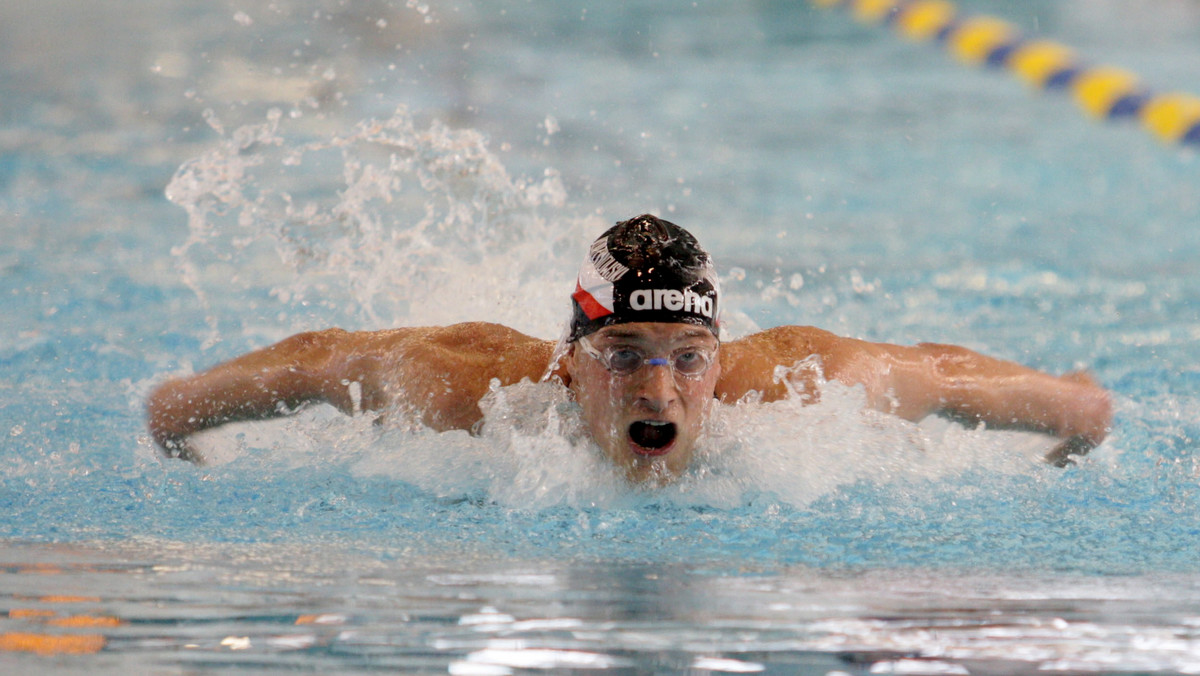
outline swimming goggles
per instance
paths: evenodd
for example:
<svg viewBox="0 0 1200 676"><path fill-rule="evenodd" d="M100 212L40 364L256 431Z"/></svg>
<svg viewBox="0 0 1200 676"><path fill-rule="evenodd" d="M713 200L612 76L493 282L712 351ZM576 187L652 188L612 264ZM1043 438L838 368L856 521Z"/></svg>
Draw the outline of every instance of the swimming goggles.
<svg viewBox="0 0 1200 676"><path fill-rule="evenodd" d="M716 351L693 347L681 348L672 353L669 359L658 357L649 358L638 349L626 346L610 347L602 351L591 344L587 337L581 337L576 341L586 354L596 359L609 371L620 376L627 376L637 372L645 363L654 366L669 366L676 377L680 376L691 379L697 379L703 376L712 365Z"/></svg>

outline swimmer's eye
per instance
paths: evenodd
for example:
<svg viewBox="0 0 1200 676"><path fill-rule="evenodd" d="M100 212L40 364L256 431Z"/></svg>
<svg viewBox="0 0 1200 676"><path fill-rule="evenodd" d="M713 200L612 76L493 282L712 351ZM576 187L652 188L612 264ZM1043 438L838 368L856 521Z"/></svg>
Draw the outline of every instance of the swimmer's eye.
<svg viewBox="0 0 1200 676"><path fill-rule="evenodd" d="M609 369L616 373L624 375L632 374L642 366L645 358L640 352L630 349L610 349L607 355L607 361Z"/></svg>
<svg viewBox="0 0 1200 676"><path fill-rule="evenodd" d="M704 373L709 367L710 358L702 352L695 350L688 350L677 353L673 357L672 364L675 372L680 375L689 376L698 376Z"/></svg>

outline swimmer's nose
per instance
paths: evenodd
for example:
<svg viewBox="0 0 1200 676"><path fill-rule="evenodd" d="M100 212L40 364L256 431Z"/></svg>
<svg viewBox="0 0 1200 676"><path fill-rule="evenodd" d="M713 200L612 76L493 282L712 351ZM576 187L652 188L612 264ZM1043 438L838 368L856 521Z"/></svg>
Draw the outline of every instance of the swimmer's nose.
<svg viewBox="0 0 1200 676"><path fill-rule="evenodd" d="M678 388L674 373L667 360L663 359L648 359L643 367L637 373L637 388L636 393L639 399L646 407L655 412L660 412L666 410L678 395Z"/></svg>

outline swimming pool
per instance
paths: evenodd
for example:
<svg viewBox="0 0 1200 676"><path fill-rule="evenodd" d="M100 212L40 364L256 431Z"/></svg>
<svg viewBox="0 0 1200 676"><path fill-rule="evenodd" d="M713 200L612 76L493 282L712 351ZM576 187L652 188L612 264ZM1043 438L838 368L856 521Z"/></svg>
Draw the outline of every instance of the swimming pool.
<svg viewBox="0 0 1200 676"><path fill-rule="evenodd" d="M967 69L938 49L798 3L423 3L323 1L93 5L56 1L0 7L0 205L6 320L0 324L0 401L6 438L0 493L0 668L7 672L441 672L483 674L565 671L756 673L1194 672L1200 669L1200 467L1197 463L1200 212L1195 149L1165 146L1132 125L1088 120L1062 95L1032 92L1003 71ZM681 483L653 493L625 488L593 456L544 425L555 391L527 385L494 394L484 437L383 427L314 408L286 421L217 431L202 443L214 462L202 469L157 459L142 427L144 395L167 374L189 372L310 327L363 328L486 319L555 337L580 251L602 226L650 210L692 229L715 255L728 300L728 333L798 322L872 340L952 342L1055 372L1087 367L1117 395L1114 435L1075 467L1060 471L1035 462L1046 442L1028 435L962 429L935 419L914 425L860 412L855 391L835 391L816 407L746 405L720 411L701 462ZM1157 89L1200 92L1200 8L1186 0L1026 2L960 3L1136 72Z"/></svg>

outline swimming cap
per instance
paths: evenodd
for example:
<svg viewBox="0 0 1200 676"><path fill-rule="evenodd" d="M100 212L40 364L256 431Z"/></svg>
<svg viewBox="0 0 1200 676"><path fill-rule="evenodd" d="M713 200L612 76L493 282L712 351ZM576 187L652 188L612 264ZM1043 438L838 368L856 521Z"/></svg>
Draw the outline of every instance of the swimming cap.
<svg viewBox="0 0 1200 676"><path fill-rule="evenodd" d="M579 272L576 289L572 295L573 313L568 338L572 342L606 326L634 322L686 323L706 327L717 337L719 330L718 281L710 257L691 234L679 226L647 214L616 224L593 242Z"/></svg>

